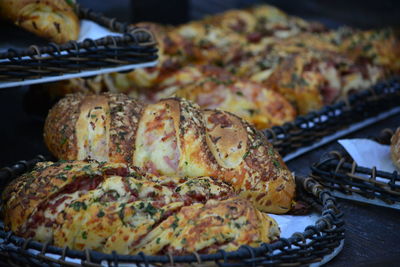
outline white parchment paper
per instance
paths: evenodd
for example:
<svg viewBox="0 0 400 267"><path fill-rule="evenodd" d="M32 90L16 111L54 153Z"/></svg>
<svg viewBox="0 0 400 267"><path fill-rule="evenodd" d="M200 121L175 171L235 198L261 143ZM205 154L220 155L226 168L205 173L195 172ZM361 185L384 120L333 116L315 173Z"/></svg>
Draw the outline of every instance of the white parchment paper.
<svg viewBox="0 0 400 267"><path fill-rule="evenodd" d="M114 36L122 36L122 34L120 33L113 32L106 28L92 21L88 20L81 20L80 23L80 33L78 38L78 42L82 41L85 39L89 38L94 40L107 36L111 35Z"/></svg>
<svg viewBox="0 0 400 267"><path fill-rule="evenodd" d="M391 159L390 154L390 146L380 144L372 140L368 139L343 139L338 141L342 146L359 166L370 168L374 166L379 170L388 172L392 172L397 170ZM347 199L359 202L365 203L397 209L400 209L400 203L389 204L379 199L368 199L356 194L347 195L337 191L332 192L336 197L341 198ZM376 178L377 181L387 182L389 181L378 176ZM396 181L396 184L400 184L400 181Z"/></svg>
<svg viewBox="0 0 400 267"><path fill-rule="evenodd" d="M388 172L392 172L396 170L396 168L392 161L390 157L390 146L380 144L372 140L368 139L343 139L338 141L345 149L357 164L357 165L370 168L374 166L379 170Z"/></svg>

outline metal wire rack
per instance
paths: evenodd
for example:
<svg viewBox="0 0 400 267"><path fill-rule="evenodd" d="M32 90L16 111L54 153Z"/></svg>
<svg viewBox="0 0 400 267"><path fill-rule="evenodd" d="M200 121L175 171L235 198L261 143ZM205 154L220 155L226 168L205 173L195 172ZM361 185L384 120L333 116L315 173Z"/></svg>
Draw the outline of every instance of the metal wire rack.
<svg viewBox="0 0 400 267"><path fill-rule="evenodd" d="M348 95L346 99L335 104L326 106L319 110L303 116L299 116L292 122L285 123L281 126L276 126L263 131L269 140L279 152L283 156L293 152L301 148L313 145L324 137L346 128L355 123L377 115L394 108L398 108L398 103L400 103L400 82L399 78L395 78L380 83L367 90L364 90Z"/></svg>
<svg viewBox="0 0 400 267"><path fill-rule="evenodd" d="M299 198L308 203L321 215L316 223L305 228L304 232L294 234L288 238L281 238L276 242L255 247L243 246L236 251L228 252L222 250L212 254L200 254L196 253L181 256L167 255L146 255L142 253L134 255L105 254L90 250L79 251L70 249L66 247L62 248L53 246L49 243L44 244L30 239L26 239L16 236L10 231L5 231L3 226L0 227L0 256L9 263L24 264L39 266L77 266L78 264L69 259L79 259L82 266L99 266L103 265L116 266L123 263L133 263L139 266L158 266L162 265L177 266L196 264L202 266L216 265L229 267L236 266L294 266L308 264L322 261L326 255L331 254L343 244L344 236L344 223L342 219L342 213L335 204L335 200L330 193L312 178L303 178L297 177L296 180ZM0 184L2 189L9 182L23 173L32 169L37 162L45 160L43 156L38 156L30 161L20 161L14 165L0 170Z"/></svg>
<svg viewBox="0 0 400 267"><path fill-rule="evenodd" d="M115 19L111 19L104 16L89 9L83 8L78 5L77 10L80 19L87 19L95 22L105 27L114 32L122 33L122 36L108 36L95 40L91 39L87 39L81 42L71 41L61 45L53 43L41 47L33 45L26 49L21 49L9 48L8 51L0 53L0 88L3 87L1 83L24 81L32 79L37 79L45 77L53 77L68 74L80 73L84 71L118 67L128 65L151 62L157 59L156 41L152 33L148 30L119 22Z"/></svg>

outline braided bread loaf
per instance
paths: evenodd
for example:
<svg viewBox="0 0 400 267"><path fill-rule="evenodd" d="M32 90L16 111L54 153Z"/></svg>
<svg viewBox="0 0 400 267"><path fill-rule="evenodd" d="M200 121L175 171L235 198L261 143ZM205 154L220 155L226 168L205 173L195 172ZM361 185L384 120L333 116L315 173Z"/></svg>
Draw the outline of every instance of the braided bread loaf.
<svg viewBox="0 0 400 267"><path fill-rule="evenodd" d="M279 229L275 221L267 215L259 211L247 200L235 196L230 186L208 177L199 177L194 179L175 177L156 177L150 174L143 174L139 170L120 163L105 163L78 161L52 163L50 162L39 163L32 172L25 174L12 182L3 193L2 199L5 204L3 211L5 226L20 236L43 242L54 241L54 245L61 247L68 246L74 249L89 249L109 253L113 251L125 254L135 254L140 251L150 254L162 254L166 253L185 254L197 251L208 253L216 252L218 249L235 250L241 245L249 245L256 246L263 242L269 242L279 237Z"/></svg>
<svg viewBox="0 0 400 267"><path fill-rule="evenodd" d="M185 100L176 98L165 99L153 104L145 106L135 100L120 94L107 94L87 96L77 94L67 96L54 106L46 119L44 137L49 150L60 159L71 160L94 159L100 161L120 162L133 165L153 174L160 175L174 175L191 177L208 176L214 177L231 185L235 190L253 202L258 209L265 212L284 213L290 209L295 190L294 178L279 155L267 141L264 136L247 123L231 113L215 110L201 110L195 105Z"/></svg>

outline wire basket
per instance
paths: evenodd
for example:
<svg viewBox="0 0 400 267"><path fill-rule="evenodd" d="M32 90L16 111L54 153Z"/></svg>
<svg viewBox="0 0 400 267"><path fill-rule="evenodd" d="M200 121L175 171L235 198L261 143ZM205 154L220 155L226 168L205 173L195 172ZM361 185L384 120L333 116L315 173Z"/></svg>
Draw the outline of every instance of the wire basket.
<svg viewBox="0 0 400 267"><path fill-rule="evenodd" d="M327 261L328 255L338 253L343 246L344 234L344 223L342 219L342 213L337 207L331 194L312 178L296 178L298 194L301 199L320 213L319 218L314 225L307 226L302 234L298 232L287 238L282 238L271 244L263 244L259 247L242 246L236 251L228 252L221 250L213 254L200 254L196 253L181 256L167 255L152 256L141 253L134 255L105 254L89 250L80 251L72 250L67 247L61 248L16 236L11 231L6 232L3 225L0 226L0 256L10 264L14 263L19 264L59 266L73 266L78 265L67 259L72 258L81 260L80 264L87 266L99 266L104 265L117 266L124 263L133 263L139 266L158 266L162 265L177 266L196 264L207 266L213 265L224 266L257 266L261 265L274 266L284 266L301 265ZM31 170L36 163L45 160L43 156L38 156L30 161L21 161L12 166L0 170L0 184L2 189L13 179L25 172Z"/></svg>
<svg viewBox="0 0 400 267"><path fill-rule="evenodd" d="M395 78L380 83L367 90L364 90L348 95L346 99L335 104L326 106L319 110L303 116L298 116L293 122L289 122L282 125L273 127L264 131L264 133L281 155L284 156L297 150L314 144L323 138L351 125L395 108L399 108L400 98L400 78Z"/></svg>
<svg viewBox="0 0 400 267"><path fill-rule="evenodd" d="M332 151L322 157L320 161L311 167L312 173L312 177L322 184L326 188L331 190L337 196L343 198L347 198L363 202L400 209L400 176L397 171L391 173L379 170L375 167L371 166L366 167L358 166L347 154L343 154L337 151Z"/></svg>
<svg viewBox="0 0 400 267"><path fill-rule="evenodd" d="M2 84L46 77L53 77L63 75L80 73L84 71L99 69L114 68L121 66L128 65L151 62L157 60L157 52L155 39L151 32L145 29L121 23L115 20L106 17L89 9L83 8L78 5L77 12L80 19L87 19L95 22L105 27L114 32L118 32L124 34L121 36L107 36L96 40L86 39L82 42L70 41L64 44L60 45L53 43L41 47L33 45L26 49L18 49L11 48L6 52L0 53L0 87L4 87Z"/></svg>

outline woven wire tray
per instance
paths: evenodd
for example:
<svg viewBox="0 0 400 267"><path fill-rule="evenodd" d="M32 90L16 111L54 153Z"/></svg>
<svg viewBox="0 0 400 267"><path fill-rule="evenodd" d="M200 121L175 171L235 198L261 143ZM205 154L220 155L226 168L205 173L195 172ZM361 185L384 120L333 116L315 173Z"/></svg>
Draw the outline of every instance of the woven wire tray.
<svg viewBox="0 0 400 267"><path fill-rule="evenodd" d="M400 78L394 78L380 83L367 90L364 90L348 95L346 99L335 104L326 106L319 110L303 116L298 116L294 121L286 123L281 126L275 126L269 129L263 131L269 140L284 158L284 160L289 160L299 155L333 140L339 137L366 126L393 114L400 113Z"/></svg>
<svg viewBox="0 0 400 267"><path fill-rule="evenodd" d="M171 266L195 264L206 266L214 265L223 266L295 266L315 263L318 265L329 260L340 251L343 246L344 236L344 223L342 219L342 213L337 207L331 194L312 178L302 178L296 177L298 196L320 214L319 218L316 223L305 228L304 233L297 232L288 238L282 238L271 244L263 244L259 247L242 246L237 251L229 252L221 250L213 254L200 254L196 253L181 256L167 255L152 256L141 253L134 255L105 254L89 250L80 251L72 250L67 247L61 248L16 236L11 231L6 232L2 223L0 225L0 256L10 264L25 264L42 266L46 264L52 266L78 266L78 264L71 262L71 258L80 260L83 266L98 266L105 265L118 266L118 264L133 263L139 266L154 266L167 265ZM13 179L25 172L31 170L36 163L45 160L43 156L38 156L30 161L21 161L12 166L0 169L0 185L2 190Z"/></svg>
<svg viewBox="0 0 400 267"><path fill-rule="evenodd" d="M157 55L156 42L154 37L151 32L145 29L122 23L104 16L89 9L83 8L78 5L77 10L80 19L87 19L95 22L105 27L114 32L122 33L122 36L107 36L96 40L86 39L82 42L72 41L59 45L52 43L41 47L33 45L26 49L18 49L10 48L8 51L0 53L0 88L31 84L45 82L76 77L90 76L106 72L129 70L138 67L152 66L156 64Z"/></svg>
<svg viewBox="0 0 400 267"><path fill-rule="evenodd" d="M311 176L325 187L333 192L334 195L338 197L383 206L400 209L400 176L397 171L389 172L378 170L373 166L358 166L347 154L336 151L332 151L324 155L319 162L315 163L311 168L312 172Z"/></svg>

